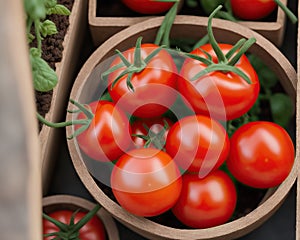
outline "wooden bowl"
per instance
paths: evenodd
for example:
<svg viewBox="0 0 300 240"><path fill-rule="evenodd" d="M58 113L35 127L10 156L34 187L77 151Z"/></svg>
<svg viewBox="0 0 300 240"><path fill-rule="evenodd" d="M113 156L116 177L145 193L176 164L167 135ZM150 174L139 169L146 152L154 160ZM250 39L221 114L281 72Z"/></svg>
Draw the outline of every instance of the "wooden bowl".
<svg viewBox="0 0 300 240"><path fill-rule="evenodd" d="M118 16L104 17L106 16L97 16L98 8L99 8L101 12L101 0L89 0L88 13L88 20L89 28L91 32L93 43L98 46L105 41L105 40L121 30L132 25L151 18L151 16L138 16L134 17ZM278 9L275 21L240 21L241 24L250 28L256 31L261 34L272 42L277 46L281 46L283 40L286 22L286 18L284 13L280 7ZM281 0L284 5L287 5L287 0ZM119 6L118 10L122 13L123 8ZM180 10L178 14L182 14Z"/></svg>
<svg viewBox="0 0 300 240"><path fill-rule="evenodd" d="M295 181L297 174L298 159L296 159L292 170L286 180L278 187L269 191L260 204L248 214L222 225L205 229L184 229L166 226L153 221L147 218L137 217L127 212L114 201L99 187L99 183L95 180L95 176L100 169L95 161L87 161L84 156L80 151L75 139L68 141L69 150L75 168L84 185L97 201L117 219L129 228L146 237L152 239L230 239L234 239L246 234L258 227L276 211L284 200ZM82 103L87 103L95 93L98 83L94 83L88 80L93 78L98 65L106 60L111 56L115 54L115 49L124 50L135 45L136 38L143 35L143 42L152 42L158 29L164 17L157 17L132 26L116 34L101 45L90 57L82 68L75 81L70 97ZM213 19L213 26L214 35L219 42L235 43L241 38L246 38L255 37L258 41L248 50L263 60L275 73L279 78L284 90L290 95L294 102L296 98L296 88L297 76L293 67L281 52L268 40L259 34L250 29L238 24L218 19ZM171 33L171 37L182 37L198 39L207 32L207 18L191 16L177 16ZM73 134L73 127L67 127L67 135ZM297 131L296 147L298 153L298 138L299 134ZM72 114L67 114L67 120L72 120ZM73 109L71 103L68 108Z"/></svg>
<svg viewBox="0 0 300 240"><path fill-rule="evenodd" d="M61 210L68 210L75 211L79 209L80 209L87 212L93 209L95 205L95 203L90 202L90 201L83 198L78 197L69 195L54 195L52 196L48 196L43 198L42 203L43 207L43 211L47 214L51 213L52 211ZM96 215L100 218L103 223L106 230L108 240L119 240L119 233L115 222L111 215L103 208L101 208L97 213Z"/></svg>

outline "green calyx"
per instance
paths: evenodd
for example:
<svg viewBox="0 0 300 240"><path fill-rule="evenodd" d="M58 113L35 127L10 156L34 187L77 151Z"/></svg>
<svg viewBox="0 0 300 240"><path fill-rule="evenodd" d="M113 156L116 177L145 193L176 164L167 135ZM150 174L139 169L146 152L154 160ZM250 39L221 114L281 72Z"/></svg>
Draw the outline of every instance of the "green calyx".
<svg viewBox="0 0 300 240"><path fill-rule="evenodd" d="M44 218L59 228L59 231L47 234L44 234L44 237L48 237L52 236L56 238L53 239L66 240L79 240L79 230L90 221L93 216L98 212L101 207L99 204L96 204L94 208L75 224L74 219L75 221L75 217L79 210L78 210L73 213L69 224L66 224L59 221L51 217L44 213L43 214L43 218Z"/></svg>
<svg viewBox="0 0 300 240"><path fill-rule="evenodd" d="M73 125L82 125L80 128L75 131L72 135L67 138L70 139L71 139L77 136L83 132L90 126L91 122L94 117L94 115L91 110L86 107L86 106L79 103L72 99L68 100L73 104L79 109L75 111L68 111L71 113L83 112L86 117L86 119L81 119L63 122L55 123L48 121L38 113L37 112L37 116L38 120L47 126L54 128L58 128L65 127Z"/></svg>
<svg viewBox="0 0 300 240"><path fill-rule="evenodd" d="M142 37L139 37L136 42L136 46L135 46L133 63L132 63L118 50L116 50L116 51L122 62L119 64L109 69L103 73L101 74L102 78L121 68L125 66L125 70L121 72L119 76L115 79L114 80L111 85L112 89L116 83L122 78L127 75L127 77L126 82L129 90L134 91L134 88L131 82L133 75L142 71L146 68L148 64L159 52L163 47L163 46L160 47L154 50L144 59L142 58L141 53L141 47Z"/></svg>
<svg viewBox="0 0 300 240"><path fill-rule="evenodd" d="M232 72L238 75L244 79L247 83L251 84L250 78L241 70L235 67L235 65L246 51L256 42L256 38L251 38L247 40L245 39L240 39L231 49L227 54L224 54L213 34L212 23L213 18L222 7L221 4L212 12L208 19L208 28L207 26L209 43L210 43L218 59L218 63L213 62L212 57L206 52L200 48L199 49L205 54L207 58L198 56L193 54L185 54L189 57L204 63L207 67L195 75L191 80L193 81L209 73L217 71L221 71L225 73L228 72Z"/></svg>
<svg viewBox="0 0 300 240"><path fill-rule="evenodd" d="M169 127L168 123L164 120L164 125L162 129L157 133L153 132L146 124L143 124L143 126L147 131L147 135L137 134L132 134L132 136L141 138L146 141L144 145L144 148L147 148L151 146L152 143L154 147L158 149L163 150L166 142L164 136Z"/></svg>

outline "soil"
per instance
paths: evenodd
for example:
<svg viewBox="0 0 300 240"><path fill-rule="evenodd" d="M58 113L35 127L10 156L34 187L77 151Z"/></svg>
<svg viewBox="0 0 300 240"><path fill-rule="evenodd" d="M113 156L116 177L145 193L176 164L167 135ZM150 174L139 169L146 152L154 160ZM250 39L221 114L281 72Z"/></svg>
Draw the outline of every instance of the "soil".
<svg viewBox="0 0 300 240"><path fill-rule="evenodd" d="M64 38L67 32L69 25L69 16L55 15L51 15L47 18L55 23L58 31L58 33L47 37L43 40L42 45L42 58L49 64L52 69L56 70L56 64L62 60L62 53L64 48L63 45ZM53 92L54 91L44 92L35 91L35 100L38 113L44 116L47 114L50 108ZM62 4L70 10L72 9L75 0L57 0L57 4ZM42 125L40 122L39 126L39 130L41 130Z"/></svg>

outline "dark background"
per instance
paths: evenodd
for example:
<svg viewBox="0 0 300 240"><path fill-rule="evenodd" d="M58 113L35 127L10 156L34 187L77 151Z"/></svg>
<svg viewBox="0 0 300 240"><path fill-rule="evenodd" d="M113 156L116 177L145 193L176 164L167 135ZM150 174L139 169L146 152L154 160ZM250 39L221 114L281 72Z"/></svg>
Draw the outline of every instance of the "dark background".
<svg viewBox="0 0 300 240"><path fill-rule="evenodd" d="M283 204L276 213L261 226L246 236L239 238L241 240L263 240L267 239L276 240L295 240L296 210L296 186L294 186L287 197ZM73 195L85 198L94 202L93 198L85 188L74 169L69 155L66 141L63 141L61 146L57 150L59 151L59 155L56 161L50 185L46 195L65 194ZM280 49L282 52L296 69L297 65L297 24L293 25L288 19L284 37L284 41ZM138 235L117 222L117 227L118 225L121 240L142 240L146 239ZM82 61L86 60L88 57L95 49L92 48L91 38L88 34L82 52ZM297 14L298 0L288 0L288 7L295 13ZM59 129L62 139L66 139L64 129Z"/></svg>

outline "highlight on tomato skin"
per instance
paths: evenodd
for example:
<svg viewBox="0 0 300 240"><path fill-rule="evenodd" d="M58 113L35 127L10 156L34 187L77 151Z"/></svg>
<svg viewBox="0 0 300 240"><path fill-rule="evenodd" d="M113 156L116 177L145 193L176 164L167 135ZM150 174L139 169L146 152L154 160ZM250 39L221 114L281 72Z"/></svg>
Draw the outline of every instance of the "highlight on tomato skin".
<svg viewBox="0 0 300 240"><path fill-rule="evenodd" d="M207 74L197 79L193 79L195 75L208 67L205 63L199 61L188 57L184 62L180 72L180 76L178 80L178 89L184 98L192 107L194 111L198 114L206 115L219 120L225 121L234 119L240 117L248 111L254 104L259 94L260 88L260 83L256 71L244 53L239 60L234 66L235 67L245 73L249 78L251 82L249 83L239 75L231 71L215 71ZM206 58L208 57L204 53L211 55L213 63L218 63L218 59L211 44L206 44L192 51L191 54L201 57ZM229 44L217 44L225 56L230 51L233 46Z"/></svg>
<svg viewBox="0 0 300 240"><path fill-rule="evenodd" d="M231 5L232 11L234 15L235 16L243 20L258 20L266 17L269 15L276 9L277 5L275 1L273 0L250 0L252 1L246 0L231 0Z"/></svg>
<svg viewBox="0 0 300 240"><path fill-rule="evenodd" d="M215 170L223 164L229 153L230 144L228 135L224 127L217 121L207 116L201 115L193 115L182 118L178 121L170 128L166 142L166 152L171 156L181 169L191 172L195 172L199 174L199 176L204 177L210 172Z"/></svg>
<svg viewBox="0 0 300 240"><path fill-rule="evenodd" d="M229 221L234 212L237 201L237 192L234 184L230 177L224 172L220 170L216 170L208 175L204 178L199 178L198 174L185 174L182 178L182 190L179 198L172 211L178 220L187 226L200 229L212 227L220 225Z"/></svg>
<svg viewBox="0 0 300 240"><path fill-rule="evenodd" d="M103 162L109 162L114 160L120 157L127 149L131 143L131 129L128 118L122 110L112 102L104 100L97 101L91 102L88 106L93 113L94 117L91 123L87 129L82 133L77 136L77 141L80 148L83 152L91 158ZM82 112L78 115L77 119L82 119L86 118ZM75 129L80 127L80 125L76 125Z"/></svg>
<svg viewBox="0 0 300 240"><path fill-rule="evenodd" d="M158 117L165 113L174 103L178 95L177 86L178 71L173 58L169 52L165 49L160 49L158 45L150 43L145 43L140 45L140 50L139 61L137 61L136 51L137 47L130 48L122 53L125 58L131 66L124 66L115 70L108 75L108 90L113 102L130 115L142 118ZM122 63L122 58L118 55L111 64L109 69L112 69ZM140 69L137 71L135 70L131 73L126 74L122 77L122 73L129 68L134 66L134 69ZM159 50L147 63L146 58L152 55L150 54L158 50ZM134 65L140 61L144 61L144 63L137 66ZM130 81L127 80L130 75Z"/></svg>
<svg viewBox="0 0 300 240"><path fill-rule="evenodd" d="M239 181L244 184L254 188L270 188L275 187L282 183L288 176L293 166L295 157L295 150L293 142L286 130L277 124L265 121L257 121L245 124L236 130L233 134L230 140L231 147L229 156L226 162L228 168L232 175Z"/></svg>
<svg viewBox="0 0 300 240"><path fill-rule="evenodd" d="M134 215L146 217L157 216L169 210L176 202L181 192L182 182L181 175L178 168L170 156L166 153L158 149L152 148L141 148L132 150L123 155L116 163L112 171L111 178L111 187L114 195L120 205L126 210Z"/></svg>

